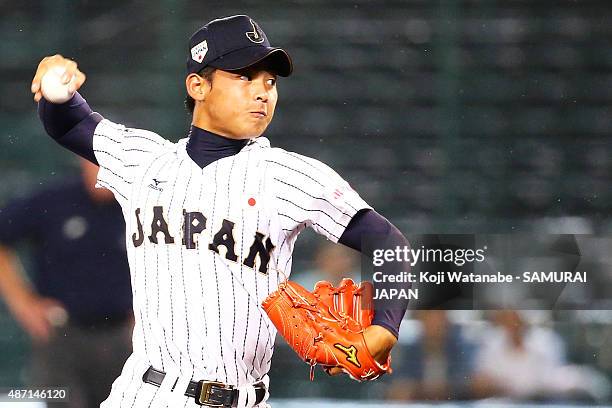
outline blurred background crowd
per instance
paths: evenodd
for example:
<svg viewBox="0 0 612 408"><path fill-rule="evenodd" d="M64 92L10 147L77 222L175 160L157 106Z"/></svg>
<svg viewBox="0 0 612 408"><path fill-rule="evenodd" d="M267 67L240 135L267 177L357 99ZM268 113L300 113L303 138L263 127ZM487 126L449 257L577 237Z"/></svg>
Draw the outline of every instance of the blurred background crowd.
<svg viewBox="0 0 612 408"><path fill-rule="evenodd" d="M76 60L89 79L81 92L95 110L119 123L153 130L174 141L185 136L190 119L183 107L186 42L190 34L213 17L247 13L259 22L273 42L289 50L296 67L293 77L279 81L279 106L267 134L273 145L320 159L343 175L365 200L406 233L495 233L540 232L595 235L601 243L597 261L605 272L611 270L612 188L612 6L608 1L442 0L350 1L346 0L236 1L163 0L158 2L65 0L19 2L0 0L0 89L0 208L6 209L54 190L80 174L75 160L45 135L28 88L37 63L44 55L60 53ZM609 403L612 374L612 313L605 301L597 311L409 311L394 356L394 374L366 386L317 373L316 382L309 383L307 368L279 341L271 374L273 397L329 397L350 399L450 401L492 397L545 402L576 401ZM33 358L46 337L114 332L114 340L126 338L120 328L130 324L129 314L93 306L90 316L80 318L53 308L49 325L24 312L26 303L7 300L5 284L5 301L0 308L0 387L31 383ZM27 236L0 234L0 243L5 262L24 270L23 297L37 304L42 317L56 304L41 302L52 293L76 310L74 281L56 293L45 278L54 268L45 256L44 227ZM337 283L342 275L359 279L358 260L350 250L322 243L313 233L304 233L297 245L292 277L310 287L321 277ZM66 213L67 224L56 226L67 242L87 236L87 223ZM45 205L25 208L19 222L44 221ZM107 251L99 246L97 270L104 270ZM68 200L66 207L81 207L86 200L82 194L78 205ZM126 281L113 283L125 289Z"/></svg>

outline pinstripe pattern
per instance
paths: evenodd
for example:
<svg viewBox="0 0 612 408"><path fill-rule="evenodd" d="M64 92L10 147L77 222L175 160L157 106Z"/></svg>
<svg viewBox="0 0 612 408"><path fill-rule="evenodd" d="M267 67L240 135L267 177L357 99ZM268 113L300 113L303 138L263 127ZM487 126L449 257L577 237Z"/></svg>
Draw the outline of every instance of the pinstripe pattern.
<svg viewBox="0 0 612 408"><path fill-rule="evenodd" d="M146 251L147 247L146 246L142 248L142 258L140 261L136 261L132 267L132 274L134 282L132 285L132 290L134 294L134 298L139 298L137 293L139 290L139 282L137 281L138 273L138 269L142 267L145 279L143 279L144 287L144 296L145 308L139 310L140 324L145 331L145 325L148 325L149 333L150 334L143 336L142 340L146 355L149 355L147 344L147 338L152 337L151 320L149 313L149 297L147 289L148 274L147 272L148 262L144 262L147 257ZM141 188L139 194L145 194L145 201L148 201L150 192L147 188L144 192ZM143 314L147 315L146 319L143 318ZM156 263L157 265L157 258ZM163 367L163 360L162 365Z"/></svg>
<svg viewBox="0 0 612 408"><path fill-rule="evenodd" d="M167 275L169 282L169 290L167 294L168 298L166 305L170 307L170 337L169 339L171 344L176 344L174 323L175 321L175 314L177 319L181 314L175 312L175 304L174 281L174 275L173 271L169 270L169 266L174 264L178 259L171 257L171 246L166 245L165 250L167 258L167 266L162 272ZM168 180L167 183L172 183L172 187L170 190L170 195L167 207L168 214L172 214L172 204L177 195L175 193L178 180L178 175L172 180ZM178 359L176 355L172 358L175 362L178 360L178 367L182 367L182 353L178 353ZM177 174L180 173L180 169L184 159L178 163L177 168L178 166ZM156 177L162 177L159 173ZM156 204L160 203L159 199ZM179 271L180 274L183 271ZM182 335L183 333L178 334Z"/></svg>
<svg viewBox="0 0 612 408"><path fill-rule="evenodd" d="M260 137L233 156L220 159L201 169L185 153L186 139L172 144L152 132L127 128L104 119L97 127L94 138L94 150L100 165L98 184L110 188L122 206L126 220L128 251L132 276L136 325L133 338L134 350L103 408L155 406L162 395L142 382L142 374L150 364L167 372L177 372L186 378L216 380L236 385L257 382L269 371L276 333L260 306L264 298L278 287L279 282L290 275L293 248L299 233L307 226L336 242L357 210L368 207L341 177L320 162L270 146L266 138ZM258 270L263 258L257 253L254 264L245 265L245 259L256 242L256 232L273 246L266 274ZM184 224L187 213L200 213L202 218L188 228ZM181 406L196 406L194 401L179 399ZM193 249L187 249L187 239L194 243ZM215 244L216 252L208 248L216 238ZM221 230L222 225L232 226L232 230ZM156 215L154 207L162 209ZM236 253L235 261L228 258ZM138 240L140 226L142 239Z"/></svg>
<svg viewBox="0 0 612 408"><path fill-rule="evenodd" d="M232 320L232 330L231 339L232 345L235 341L236 327L236 292L235 287L234 280L232 277L231 282L231 298L233 307ZM239 369L238 370L237 348L234 348L233 352L233 356L235 372L235 383L239 383L240 381L238 377ZM230 168L228 174L228 180L232 180L232 172L234 169L236 162L236 155L230 158L231 162ZM230 192L231 192L232 184L227 184L227 203L230 203L232 198ZM228 204L227 209L226 218L230 219L230 207ZM241 265L240 269L242 272L242 264ZM241 259L242 257L238 258Z"/></svg>
<svg viewBox="0 0 612 408"><path fill-rule="evenodd" d="M247 342L249 335L249 323L251 319L251 303L250 300L247 304L243 341L242 348L241 360L244 361ZM248 170L251 157L251 152L247 152L242 177L243 184L242 185L242 194L245 195L247 183L249 176ZM245 209L241 207L241 223L242 227L241 234L241 247L245 248ZM240 280L244 282L244 268L241 261L240 268ZM243 373L243 381L246 382L248 381L246 373Z"/></svg>
<svg viewBox="0 0 612 408"><path fill-rule="evenodd" d="M160 276L163 272L160 267L160 251L151 251L154 253L149 257L155 257L155 267L150 274L155 274L156 300L156 319L153 321L158 321L160 318L160 308L162 303L160 300L161 296L160 289ZM165 353L163 351L160 357L162 368L170 364L175 364L175 361L171 353L169 348L165 330L161 330ZM157 176L158 178L163 168L172 163L173 155L169 155L163 162L153 161L149 167L149 171ZM141 188L142 192L139 194L145 194L145 205L153 205L160 199L160 192L147 188ZM145 268L149 266L148 258L145 251L154 249L144 244L143 248L143 252L142 264L145 265ZM149 195L153 195L154 199L151 204L149 204ZM161 349L161 344L158 344L158 349ZM152 326L151 319L149 321L150 327ZM150 332L154 333L152 327ZM157 331L159 332L159 328L156 326ZM169 360L169 362L164 362L164 360ZM152 167L154 163L156 167ZM147 193L143 193L145 189ZM153 363L156 361L151 359ZM149 274L147 274L148 279Z"/></svg>
<svg viewBox="0 0 612 408"><path fill-rule="evenodd" d="M255 350L259 350L259 345L261 330L262 317L258 315L258 323L257 336L256 341ZM257 193L259 196L262 192L262 187L264 183L265 179L265 174L264 177L260 178L258 184L258 188ZM255 368L255 360L257 353L253 353L251 365L250 376L252 376ZM260 231L260 213L258 210L256 218L256 229ZM254 281L255 293L255 297L258 298L258 285Z"/></svg>
<svg viewBox="0 0 612 408"><path fill-rule="evenodd" d="M190 332L189 323L187 319L187 311L185 311L185 324L187 340L187 353L186 353L190 363L190 367L195 367L194 363L191 356L190 343ZM181 279L181 283L183 290L183 299L187 299L187 295L185 285L185 270L184 266L183 257L180 257L181 265L181 273L180 275ZM186 190L189 191L189 188L193 175L191 171L188 178ZM183 200L182 206L184 209L186 198L185 196ZM192 375L194 370L192 368Z"/></svg>
<svg viewBox="0 0 612 408"><path fill-rule="evenodd" d="M224 375L224 381L227 382L227 369L225 360L223 356L223 327L221 323L221 292L219 286L219 279L217 269L217 257L213 256L213 265L216 288L217 305L218 327L219 328L218 332L219 348L221 355L221 359ZM218 189L219 185L218 176L218 171L219 163L218 161L213 164L214 168L214 179L215 181L214 186L212 219L215 219L215 213ZM217 379L221 380L219 372L219 365L217 365L217 372L216 370Z"/></svg>

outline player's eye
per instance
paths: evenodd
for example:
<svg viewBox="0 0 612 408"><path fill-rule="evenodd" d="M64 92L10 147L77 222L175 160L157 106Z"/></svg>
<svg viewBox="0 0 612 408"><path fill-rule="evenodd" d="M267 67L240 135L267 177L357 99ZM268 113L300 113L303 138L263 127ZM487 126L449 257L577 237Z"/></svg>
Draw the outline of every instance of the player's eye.
<svg viewBox="0 0 612 408"><path fill-rule="evenodd" d="M276 80L275 78L271 78L267 80L268 85L273 86L277 85L276 84Z"/></svg>
<svg viewBox="0 0 612 408"><path fill-rule="evenodd" d="M250 81L251 78L249 76L245 75L241 75L240 77L239 75L239 79L243 81Z"/></svg>

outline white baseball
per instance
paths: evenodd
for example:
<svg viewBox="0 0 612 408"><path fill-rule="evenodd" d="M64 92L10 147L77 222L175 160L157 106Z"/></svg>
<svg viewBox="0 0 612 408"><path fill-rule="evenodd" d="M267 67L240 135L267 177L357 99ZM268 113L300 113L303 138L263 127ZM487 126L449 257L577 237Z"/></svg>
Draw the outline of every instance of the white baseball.
<svg viewBox="0 0 612 408"><path fill-rule="evenodd" d="M68 101L74 94L74 92L70 92L69 87L77 79L75 74L67 84L62 83L62 76L65 72L65 67L53 67L47 71L41 80L41 91L45 99L49 102L58 104Z"/></svg>

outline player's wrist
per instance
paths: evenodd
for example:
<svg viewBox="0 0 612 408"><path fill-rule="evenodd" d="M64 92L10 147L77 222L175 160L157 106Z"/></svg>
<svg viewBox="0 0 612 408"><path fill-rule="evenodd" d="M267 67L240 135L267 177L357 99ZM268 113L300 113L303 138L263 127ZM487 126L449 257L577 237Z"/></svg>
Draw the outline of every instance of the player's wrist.
<svg viewBox="0 0 612 408"><path fill-rule="evenodd" d="M385 364L391 351L397 342L397 339L393 333L385 327L376 325L370 325L364 331L364 339L370 353L376 361L382 364Z"/></svg>

